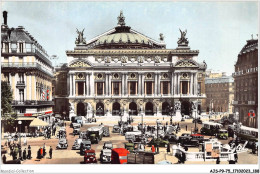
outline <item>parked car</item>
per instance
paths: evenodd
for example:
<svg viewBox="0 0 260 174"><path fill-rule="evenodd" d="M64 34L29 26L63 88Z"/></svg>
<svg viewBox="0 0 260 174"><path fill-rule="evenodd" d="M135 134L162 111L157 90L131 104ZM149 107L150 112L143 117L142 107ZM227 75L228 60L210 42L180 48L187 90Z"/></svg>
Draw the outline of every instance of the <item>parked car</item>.
<svg viewBox="0 0 260 174"><path fill-rule="evenodd" d="M172 133L173 134L166 134L163 139L169 141L169 143L174 143L178 141L178 139L177 135Z"/></svg>
<svg viewBox="0 0 260 174"><path fill-rule="evenodd" d="M102 149L100 155L100 159L101 163L110 163L111 161L112 149Z"/></svg>
<svg viewBox="0 0 260 174"><path fill-rule="evenodd" d="M82 139L80 138L79 138L75 140L73 146L72 145L72 150L79 150L80 148L80 144L82 143Z"/></svg>
<svg viewBox="0 0 260 174"><path fill-rule="evenodd" d="M90 163L97 163L96 156L95 158L96 153L95 155L95 150L91 150L93 149L89 150L85 150L84 161L84 162L89 164Z"/></svg>
<svg viewBox="0 0 260 174"><path fill-rule="evenodd" d="M103 136L106 137L110 137L109 127L107 126L105 127L103 127Z"/></svg>
<svg viewBox="0 0 260 174"><path fill-rule="evenodd" d="M87 140L83 140L80 145L80 155L84 155L86 150L90 150L91 148L91 141Z"/></svg>
<svg viewBox="0 0 260 174"><path fill-rule="evenodd" d="M150 146L154 145L155 146L159 145L159 147L167 147L165 146L169 144L169 141L165 140L164 140L160 138L156 139L158 138L155 139L154 137L148 144Z"/></svg>
<svg viewBox="0 0 260 174"><path fill-rule="evenodd" d="M120 133L120 129L122 129L118 126L120 125L114 125L113 128L112 132L115 133Z"/></svg>
<svg viewBox="0 0 260 174"><path fill-rule="evenodd" d="M193 134L189 135L191 136L193 140L197 140L200 142L198 143L203 143L205 140L203 135L199 134Z"/></svg>
<svg viewBox="0 0 260 174"><path fill-rule="evenodd" d="M134 150L134 145L135 147L134 143L125 143L125 150L126 148L129 152L133 152Z"/></svg>
<svg viewBox="0 0 260 174"><path fill-rule="evenodd" d="M222 139L228 139L228 131L223 129L220 129L217 134L217 138Z"/></svg>
<svg viewBox="0 0 260 174"><path fill-rule="evenodd" d="M194 147L199 147L199 140L195 139L194 139L190 136L180 136L178 140L179 143L183 146L189 147L187 146Z"/></svg>
<svg viewBox="0 0 260 174"><path fill-rule="evenodd" d="M61 139L59 139L58 146L57 144L56 149L67 149L68 146L67 139L63 138Z"/></svg>
<svg viewBox="0 0 260 174"><path fill-rule="evenodd" d="M105 142L103 146L103 149L112 149L113 147L113 146L112 142Z"/></svg>

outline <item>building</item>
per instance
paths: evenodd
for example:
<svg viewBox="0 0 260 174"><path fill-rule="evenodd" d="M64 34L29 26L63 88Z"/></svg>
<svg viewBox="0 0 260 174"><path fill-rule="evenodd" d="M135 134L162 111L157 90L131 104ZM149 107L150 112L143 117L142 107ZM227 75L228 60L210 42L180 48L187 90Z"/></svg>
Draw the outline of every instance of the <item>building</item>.
<svg viewBox="0 0 260 174"><path fill-rule="evenodd" d="M209 77L205 79L206 97L207 95L206 104L207 108L207 112L223 112L232 113L234 112L232 103L234 99L234 81L233 77L229 76L225 76L225 73L217 73L219 74L217 77L216 73L212 73L214 75L208 74Z"/></svg>
<svg viewBox="0 0 260 174"><path fill-rule="evenodd" d="M239 122L246 126L253 127L257 128L258 126L258 73L258 39L253 39L247 40L246 45L242 49L238 55L237 61L235 65L235 73L233 73L235 84L235 99L234 103L235 112L239 114Z"/></svg>
<svg viewBox="0 0 260 174"><path fill-rule="evenodd" d="M67 95L67 79L68 69L67 64L62 64L62 65L55 67L55 69L53 85L54 86L53 91L55 91L54 100L55 105L54 108L54 112L55 114L59 114L60 116L65 117L69 114L69 107Z"/></svg>
<svg viewBox="0 0 260 174"><path fill-rule="evenodd" d="M70 108L70 116L75 115L94 116L92 115L113 116L123 115L123 116L144 114L154 116L169 115L169 106L174 107L174 116L180 118L182 114L196 114L197 108L201 112L205 112L205 84L204 79L205 75L206 63L198 63L198 57L199 51L190 49L186 35L187 31L181 31L181 37L178 41L178 48L174 49L166 49L163 34L160 34L160 41L156 41L125 25L125 18L121 12L118 18L118 25L114 28L86 42L82 32L78 31L78 36L74 50L66 51L68 63L68 96Z"/></svg>
<svg viewBox="0 0 260 174"><path fill-rule="evenodd" d="M226 72L216 71L209 69L207 70L206 71L206 78L220 78L221 77L226 76Z"/></svg>
<svg viewBox="0 0 260 174"><path fill-rule="evenodd" d="M18 116L18 120L24 120L23 124L22 131L27 131L30 122L36 117L44 121L49 122L52 114L54 102L52 100L52 85L53 69L52 64L47 53L43 48L29 32L25 31L24 27L20 26L17 28L10 28L7 24L7 12L3 11L4 20L4 24L1 25L1 80L7 81L11 86L13 97L12 105Z"/></svg>

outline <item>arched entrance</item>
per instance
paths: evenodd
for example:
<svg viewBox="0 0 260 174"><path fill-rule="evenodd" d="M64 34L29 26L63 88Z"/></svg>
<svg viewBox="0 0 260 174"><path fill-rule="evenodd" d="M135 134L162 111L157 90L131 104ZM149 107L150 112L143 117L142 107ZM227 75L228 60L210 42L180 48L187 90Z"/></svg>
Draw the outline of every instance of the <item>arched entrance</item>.
<svg viewBox="0 0 260 174"><path fill-rule="evenodd" d="M151 102L147 102L145 106L145 115L153 115L154 114L153 111L153 104Z"/></svg>
<svg viewBox="0 0 260 174"><path fill-rule="evenodd" d="M120 104L118 102L114 102L116 103L113 103L112 110L112 115L119 115L120 109Z"/></svg>
<svg viewBox="0 0 260 174"><path fill-rule="evenodd" d="M85 110L85 106L84 103L80 102L77 104L77 116L85 116L86 114Z"/></svg>
<svg viewBox="0 0 260 174"><path fill-rule="evenodd" d="M191 109L191 103L188 101L183 101L181 104L181 113L185 115L190 115Z"/></svg>
<svg viewBox="0 0 260 174"><path fill-rule="evenodd" d="M100 102L96 104L96 115L99 116L104 116L104 104L101 102Z"/></svg>
<svg viewBox="0 0 260 174"><path fill-rule="evenodd" d="M137 104L135 102L131 102L129 105L129 115L137 115L138 111L137 113Z"/></svg>
<svg viewBox="0 0 260 174"><path fill-rule="evenodd" d="M168 102L164 102L163 104L162 102L162 115L168 115L169 110L168 112L168 110L170 106Z"/></svg>

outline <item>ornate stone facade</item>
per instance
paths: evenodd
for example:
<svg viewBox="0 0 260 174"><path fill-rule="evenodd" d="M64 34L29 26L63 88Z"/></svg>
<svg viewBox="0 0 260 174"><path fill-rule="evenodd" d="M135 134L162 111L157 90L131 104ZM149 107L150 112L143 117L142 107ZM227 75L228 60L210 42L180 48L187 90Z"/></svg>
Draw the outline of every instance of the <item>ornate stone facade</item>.
<svg viewBox="0 0 260 174"><path fill-rule="evenodd" d="M166 49L165 42L158 42L149 38L125 25L123 15L121 11L119 18L118 26L103 34L92 39L84 45L79 45L72 51L66 51L68 62L68 97L70 104L75 108L75 112L70 114L89 116L98 115L107 116L123 114L124 116L141 114L158 116L162 115L169 115L169 106L175 106L174 103L178 103L178 111L183 114L190 115L194 109L204 113L206 109L203 103L206 97L205 92L204 75L206 67L203 63L198 63L199 50L190 50L187 40L182 32L182 41L181 46L176 49ZM191 108L191 102L195 100L199 107ZM91 108L91 112L85 111L88 106ZM78 78L80 73L82 78Z"/></svg>

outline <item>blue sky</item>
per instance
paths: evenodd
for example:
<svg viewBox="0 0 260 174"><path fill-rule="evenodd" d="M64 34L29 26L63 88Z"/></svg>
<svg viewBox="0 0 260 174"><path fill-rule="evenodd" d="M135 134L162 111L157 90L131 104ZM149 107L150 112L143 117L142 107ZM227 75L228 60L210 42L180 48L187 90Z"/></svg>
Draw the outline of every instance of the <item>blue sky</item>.
<svg viewBox="0 0 260 174"><path fill-rule="evenodd" d="M85 27L84 36L88 40L111 29L117 25L117 17L122 9L124 14L126 25L130 26L134 29L156 40L159 38L159 33L163 33L165 37L166 48L177 48L177 41L180 36L179 28L188 30L187 35L191 49L200 50L199 61L205 60L209 69L218 70L230 73L234 72L234 64L241 49L246 44L246 40L251 39L251 34L253 34L255 39L258 32L258 6L257 2L4 2L1 9L8 11L8 27L24 26L27 31L32 34L45 49L49 55L56 55L60 58L56 63L66 62L65 50L73 50L75 46L76 28L81 30Z"/></svg>

